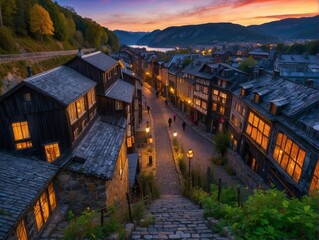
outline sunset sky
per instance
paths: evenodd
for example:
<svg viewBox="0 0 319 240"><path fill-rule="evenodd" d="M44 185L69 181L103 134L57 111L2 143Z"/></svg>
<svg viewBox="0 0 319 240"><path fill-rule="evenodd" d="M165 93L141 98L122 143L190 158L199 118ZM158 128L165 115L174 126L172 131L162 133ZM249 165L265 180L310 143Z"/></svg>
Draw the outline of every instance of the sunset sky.
<svg viewBox="0 0 319 240"><path fill-rule="evenodd" d="M171 26L176 26L214 22L228 22L240 24L245 26L255 24L260 24L291 17L295 18L318 15L318 0L216 0L55 0L62 6L72 6L78 14L92 19L111 30L119 29L129 31L151 31L157 29L164 29Z"/></svg>

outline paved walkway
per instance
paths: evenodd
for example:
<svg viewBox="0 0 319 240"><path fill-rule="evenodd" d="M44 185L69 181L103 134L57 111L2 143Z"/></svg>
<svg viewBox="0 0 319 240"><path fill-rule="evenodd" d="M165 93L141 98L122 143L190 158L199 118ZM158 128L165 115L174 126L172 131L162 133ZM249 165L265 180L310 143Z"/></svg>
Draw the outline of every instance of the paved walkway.
<svg viewBox="0 0 319 240"><path fill-rule="evenodd" d="M228 238L222 238L217 234L213 234L211 230L208 228L206 219L203 218L203 210L201 209L190 201L180 195L161 195L161 198L154 201L148 211L148 215L150 218L155 217L155 223L145 227L136 227L130 239L199 239L203 240L206 239L223 240Z"/></svg>

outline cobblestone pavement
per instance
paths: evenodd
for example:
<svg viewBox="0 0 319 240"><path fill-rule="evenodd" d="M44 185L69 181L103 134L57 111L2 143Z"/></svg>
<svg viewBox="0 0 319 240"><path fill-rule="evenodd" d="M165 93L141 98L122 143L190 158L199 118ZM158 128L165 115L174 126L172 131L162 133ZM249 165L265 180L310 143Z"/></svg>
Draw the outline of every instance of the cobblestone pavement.
<svg viewBox="0 0 319 240"><path fill-rule="evenodd" d="M156 98L154 94L147 89L145 89L144 94L151 109L151 114L152 120L155 136L156 160L156 171L157 181L159 188L160 194L180 194L180 190L178 176L173 158L171 146L165 120L164 120L160 105L163 102L158 98Z"/></svg>
<svg viewBox="0 0 319 240"><path fill-rule="evenodd" d="M213 234L207 225L207 220L203 218L203 210L194 204L189 200L179 195L161 195L161 198L154 201L150 207L147 214L149 220L150 219L155 218L155 222L148 226L144 227L136 227L131 236L131 239L200 239L202 240L207 239L220 240L229 239L221 237L217 234Z"/></svg>

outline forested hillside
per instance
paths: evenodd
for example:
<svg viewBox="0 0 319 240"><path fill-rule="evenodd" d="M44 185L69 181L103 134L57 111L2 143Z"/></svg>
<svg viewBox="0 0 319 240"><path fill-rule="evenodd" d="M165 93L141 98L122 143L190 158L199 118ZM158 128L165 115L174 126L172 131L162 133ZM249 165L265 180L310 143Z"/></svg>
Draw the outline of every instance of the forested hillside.
<svg viewBox="0 0 319 240"><path fill-rule="evenodd" d="M81 17L70 7L62 7L51 0L0 0L0 54L15 53L69 49L74 49L80 47L93 47L98 48L103 47L107 47L112 50L118 50L119 44L117 37L114 33L96 23L91 19Z"/></svg>

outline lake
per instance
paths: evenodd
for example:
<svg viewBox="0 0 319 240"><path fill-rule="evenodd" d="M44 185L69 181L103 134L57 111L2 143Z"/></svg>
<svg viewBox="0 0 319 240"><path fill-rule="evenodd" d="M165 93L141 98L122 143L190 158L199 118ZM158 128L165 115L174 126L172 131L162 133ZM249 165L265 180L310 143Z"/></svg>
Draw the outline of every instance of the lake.
<svg viewBox="0 0 319 240"><path fill-rule="evenodd" d="M144 48L148 51L158 51L163 52L172 51L176 49L174 48L161 48L151 47L140 45L129 45L129 47L136 48Z"/></svg>

